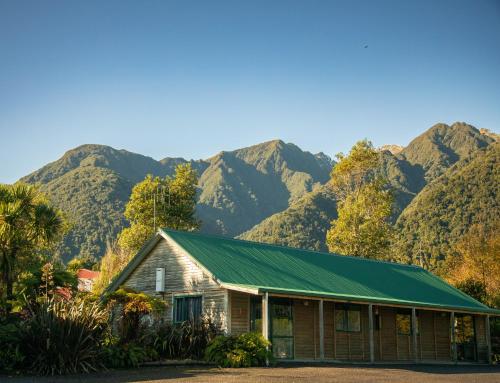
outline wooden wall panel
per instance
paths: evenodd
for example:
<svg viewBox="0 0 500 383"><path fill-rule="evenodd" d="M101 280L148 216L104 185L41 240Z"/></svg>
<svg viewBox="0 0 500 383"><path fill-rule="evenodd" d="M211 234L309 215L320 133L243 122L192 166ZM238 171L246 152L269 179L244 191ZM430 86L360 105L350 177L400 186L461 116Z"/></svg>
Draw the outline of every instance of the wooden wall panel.
<svg viewBox="0 0 500 383"><path fill-rule="evenodd" d="M425 310L420 310L418 315L419 331L419 359L424 360L436 360L435 336L434 327L434 312Z"/></svg>
<svg viewBox="0 0 500 383"><path fill-rule="evenodd" d="M451 361L451 353L450 330L450 314L445 312L434 312L435 325L436 345L436 359L443 361Z"/></svg>
<svg viewBox="0 0 500 383"><path fill-rule="evenodd" d="M318 332L319 323L318 322L318 301L309 300L307 306L304 304L305 300L294 300L293 305L294 348L295 359L314 359L319 357Z"/></svg>
<svg viewBox="0 0 500 383"><path fill-rule="evenodd" d="M385 307L381 307L380 310L381 319L380 342L380 346L381 360L386 361L393 361L398 359L398 355L397 351L398 347L397 340L396 317L395 318L396 312L395 308Z"/></svg>
<svg viewBox="0 0 500 383"><path fill-rule="evenodd" d="M215 281L200 268L177 246L162 239L151 251L123 283L124 286L147 294L165 300L169 306L165 314L166 321L172 321L173 309L173 300L175 295L190 294L199 294L203 296L203 309L205 314L212 316L221 329L227 330L226 314L227 290L220 288ZM159 266L165 268L165 293L156 293L156 270Z"/></svg>
<svg viewBox="0 0 500 383"><path fill-rule="evenodd" d="M324 302L324 331L325 353L325 359L334 359L334 312L333 308L334 306L333 302Z"/></svg>
<svg viewBox="0 0 500 383"><path fill-rule="evenodd" d="M229 294L231 314L231 334L235 335L239 335L246 332L250 332L250 311L249 313L250 305L250 296L251 295L234 291L230 291Z"/></svg>
<svg viewBox="0 0 500 383"><path fill-rule="evenodd" d="M486 334L486 320L485 316L481 316L477 315L474 319L475 325L476 346L477 352L477 360L481 362L486 362L488 359L488 350Z"/></svg>

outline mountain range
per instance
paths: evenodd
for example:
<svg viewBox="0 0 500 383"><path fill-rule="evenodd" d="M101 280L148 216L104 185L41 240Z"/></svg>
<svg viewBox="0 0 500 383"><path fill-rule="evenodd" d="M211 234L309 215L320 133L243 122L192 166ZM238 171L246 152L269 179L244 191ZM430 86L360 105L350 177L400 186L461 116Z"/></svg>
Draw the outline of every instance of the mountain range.
<svg viewBox="0 0 500 383"><path fill-rule="evenodd" d="M224 151L204 160L188 161L182 158L165 158L159 161L142 155L101 145L83 145L67 152L59 159L20 179L29 183L39 183L55 204L65 212L73 226L61 250L64 259L68 260L77 255L91 255L99 258L126 223L122 213L133 186L148 174L160 176L172 175L177 164L190 162L199 174L199 191L197 214L202 222L202 231L210 233L312 249L325 250L325 235L331 220L336 217L335 197L329 185L330 174L334 161L323 153L314 154L301 150L297 145L275 140L232 151ZM465 123L456 123L452 125L436 124L403 148L395 145L381 147L382 157L381 172L394 188L396 200L393 221L401 230L412 231L415 219L419 222L425 218L426 207L433 203L446 203L431 196L449 193L446 189L452 180L456 183L466 178L454 175L467 167L467 174L472 175L475 167L483 167L483 156L496 169L496 157L490 153L498 148L496 135L488 131L481 131ZM489 210L492 201L483 193L476 205ZM481 176L493 178L498 176L486 170ZM494 189L492 198L497 204L498 189ZM456 209L464 209L465 202L457 204ZM413 250L412 244L408 243L407 248ZM432 207L433 212L441 209Z"/></svg>

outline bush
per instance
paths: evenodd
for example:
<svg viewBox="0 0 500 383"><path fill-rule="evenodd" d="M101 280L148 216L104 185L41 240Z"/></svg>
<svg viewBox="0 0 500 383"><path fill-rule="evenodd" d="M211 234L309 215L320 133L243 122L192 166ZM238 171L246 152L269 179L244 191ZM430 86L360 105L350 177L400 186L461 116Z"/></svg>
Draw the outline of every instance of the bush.
<svg viewBox="0 0 500 383"><path fill-rule="evenodd" d="M10 321L4 320L0 320L0 371L9 372L15 371L22 368L25 357L20 347L22 336L20 325L16 319L12 317Z"/></svg>
<svg viewBox="0 0 500 383"><path fill-rule="evenodd" d="M211 340L219 333L218 329L213 323L209 317L207 317L199 321L186 321L179 324L164 324L153 330L154 333L152 345L158 353L160 357L168 359L202 359L204 355L204 351Z"/></svg>
<svg viewBox="0 0 500 383"><path fill-rule="evenodd" d="M120 312L117 318L119 335L121 343L125 344L138 342L142 338L145 331L150 325L144 319L155 317L160 317L166 308L166 303L160 299L152 297L144 293L135 291L127 288L121 288L105 297L105 300L108 304L111 310Z"/></svg>
<svg viewBox="0 0 500 383"><path fill-rule="evenodd" d="M157 359L158 355L155 350L136 343L120 343L117 339L113 339L103 348L103 362L106 367L118 368L137 367L144 362Z"/></svg>
<svg viewBox="0 0 500 383"><path fill-rule="evenodd" d="M215 362L219 367L241 367L262 366L269 362L275 361L269 348L271 344L259 333L253 332L243 334L239 336L217 336L208 346L205 353L206 359L211 362Z"/></svg>
<svg viewBox="0 0 500 383"><path fill-rule="evenodd" d="M102 345L108 331L107 321L108 317L107 312L96 303L88 302L81 300L74 301L52 300L36 305L32 303L28 308L29 313L25 325L23 341L27 358L30 362L29 370L41 375L86 372L97 369L103 365L100 359Z"/></svg>

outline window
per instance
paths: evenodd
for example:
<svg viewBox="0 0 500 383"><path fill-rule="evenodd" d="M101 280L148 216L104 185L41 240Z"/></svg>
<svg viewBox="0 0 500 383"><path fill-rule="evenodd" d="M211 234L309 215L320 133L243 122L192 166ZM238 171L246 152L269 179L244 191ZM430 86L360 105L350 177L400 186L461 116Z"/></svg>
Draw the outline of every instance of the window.
<svg viewBox="0 0 500 383"><path fill-rule="evenodd" d="M398 310L397 314L396 315L396 325L398 333L398 334L403 335L412 335L412 331L411 310ZM416 325L417 333L418 335L418 317L417 318ZM418 315L418 311L415 313Z"/></svg>
<svg viewBox="0 0 500 383"><path fill-rule="evenodd" d="M361 332L361 321L360 310L359 306L345 305L336 305L335 312L336 331Z"/></svg>
<svg viewBox="0 0 500 383"><path fill-rule="evenodd" d="M259 296L252 296L251 298L250 325L250 331L253 331L262 332L262 298Z"/></svg>
<svg viewBox="0 0 500 383"><path fill-rule="evenodd" d="M176 297L174 307L175 312L174 313L175 322L182 322L190 320L192 321L196 321L200 319L202 311L202 296L185 296L183 297Z"/></svg>

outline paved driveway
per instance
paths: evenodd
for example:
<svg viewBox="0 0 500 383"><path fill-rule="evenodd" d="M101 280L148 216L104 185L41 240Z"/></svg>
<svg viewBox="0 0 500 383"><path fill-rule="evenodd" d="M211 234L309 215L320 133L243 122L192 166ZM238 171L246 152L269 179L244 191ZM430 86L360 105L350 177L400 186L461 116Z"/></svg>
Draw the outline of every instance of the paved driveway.
<svg viewBox="0 0 500 383"><path fill-rule="evenodd" d="M36 378L26 377L10 377L0 376L0 381L16 383L45 383L52 382L61 383L66 382L70 383L83 382L89 383L100 382L110 383L125 382L142 382L147 383L174 382L205 382L210 383L249 382L253 383L262 382L277 382L281 383L304 382L310 383L323 382L434 382L451 382L456 383L463 382L500 383L500 366L438 366L434 365L418 366L361 366L327 365L315 366L297 365L268 368L225 369L186 366L180 367L149 367L132 370L121 370L74 376Z"/></svg>

